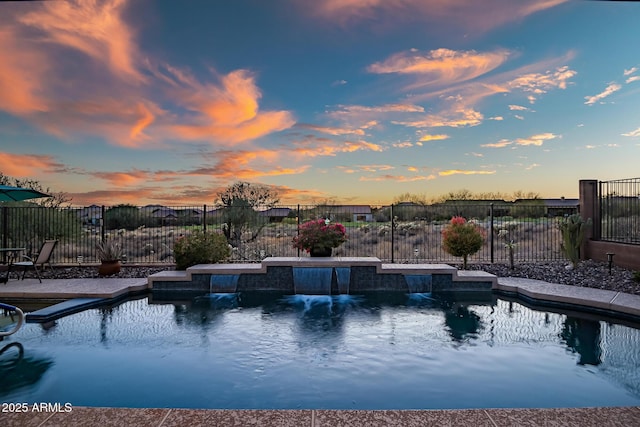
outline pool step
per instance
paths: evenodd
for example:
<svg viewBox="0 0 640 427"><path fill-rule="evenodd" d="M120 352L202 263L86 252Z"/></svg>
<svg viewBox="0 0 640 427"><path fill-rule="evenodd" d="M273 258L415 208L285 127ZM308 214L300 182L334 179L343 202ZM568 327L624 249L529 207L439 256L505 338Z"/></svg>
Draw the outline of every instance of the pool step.
<svg viewBox="0 0 640 427"><path fill-rule="evenodd" d="M68 315L76 313L103 305L109 299L105 298L75 298L52 305L27 314L26 319L26 323L42 323L52 321Z"/></svg>

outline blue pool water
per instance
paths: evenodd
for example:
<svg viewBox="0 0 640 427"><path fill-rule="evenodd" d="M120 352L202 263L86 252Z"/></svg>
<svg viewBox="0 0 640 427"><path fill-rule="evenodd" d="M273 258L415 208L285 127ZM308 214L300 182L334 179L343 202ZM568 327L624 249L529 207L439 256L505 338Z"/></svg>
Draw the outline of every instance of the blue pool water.
<svg viewBox="0 0 640 427"><path fill-rule="evenodd" d="M252 408L405 409L519 407L575 407L640 405L640 331L632 327L596 319L585 314L568 315L534 310L514 301L499 299L487 302L439 301L426 295L358 297L350 296L262 296L242 295L239 299L227 296L205 296L175 304L150 302L146 297L129 301L109 309L94 309L59 319L52 325L26 324L20 331L0 343L0 402L58 402L81 406L213 408Z"/></svg>

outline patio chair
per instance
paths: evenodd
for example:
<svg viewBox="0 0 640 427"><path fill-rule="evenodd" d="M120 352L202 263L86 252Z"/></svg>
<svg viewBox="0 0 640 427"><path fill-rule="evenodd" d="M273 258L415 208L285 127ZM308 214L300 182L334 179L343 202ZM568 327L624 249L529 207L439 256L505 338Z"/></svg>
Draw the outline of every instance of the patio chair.
<svg viewBox="0 0 640 427"><path fill-rule="evenodd" d="M38 268L39 264L44 270L45 264L48 264L51 269L50 258L59 240L45 240L37 256L34 258L26 256L22 257L28 260L14 263L11 267L23 267L23 271L22 275L21 280L24 280L25 275L28 268L33 267L40 283L42 283L41 277Z"/></svg>

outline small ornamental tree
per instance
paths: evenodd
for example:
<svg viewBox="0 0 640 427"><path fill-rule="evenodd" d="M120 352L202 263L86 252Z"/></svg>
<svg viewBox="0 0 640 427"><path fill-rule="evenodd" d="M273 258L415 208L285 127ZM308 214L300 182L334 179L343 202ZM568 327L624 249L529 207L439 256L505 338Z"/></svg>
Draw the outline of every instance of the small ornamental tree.
<svg viewBox="0 0 640 427"><path fill-rule="evenodd" d="M451 219L450 223L442 232L444 250L451 255L458 256L463 258L463 269L467 269L467 264L468 256L473 254L479 251L484 243L485 237L484 230L476 224L466 221L465 217L456 216Z"/></svg>

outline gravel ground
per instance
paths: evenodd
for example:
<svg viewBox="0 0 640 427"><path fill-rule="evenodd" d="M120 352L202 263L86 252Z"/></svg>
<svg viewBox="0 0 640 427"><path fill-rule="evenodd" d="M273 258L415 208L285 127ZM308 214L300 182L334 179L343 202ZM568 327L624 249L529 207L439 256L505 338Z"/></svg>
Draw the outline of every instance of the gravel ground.
<svg viewBox="0 0 640 427"><path fill-rule="evenodd" d="M633 280L633 271L614 266L610 275L607 263L589 260L580 263L576 269L566 269L567 264L561 262L526 264L517 264L512 271L507 264L478 264L470 265L469 268L475 270L483 270L501 277L521 277L541 280L553 283L611 290L640 295L640 283ZM43 278L98 278L97 267L61 267L59 268L49 269L42 274ZM128 266L124 265L119 274L113 277L128 278L143 278L157 272L169 269L168 267L155 266L151 267L135 266ZM32 271L28 271L27 277L35 277ZM460 264L454 266L460 268Z"/></svg>

